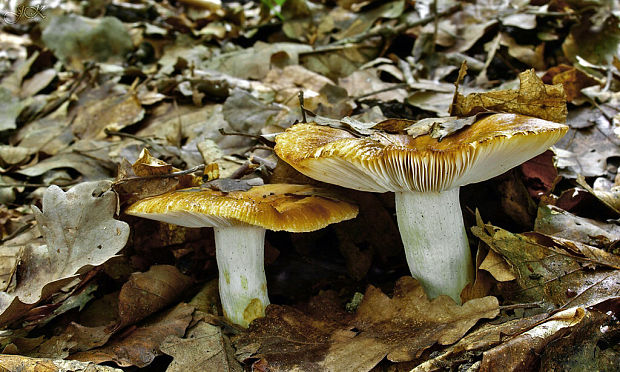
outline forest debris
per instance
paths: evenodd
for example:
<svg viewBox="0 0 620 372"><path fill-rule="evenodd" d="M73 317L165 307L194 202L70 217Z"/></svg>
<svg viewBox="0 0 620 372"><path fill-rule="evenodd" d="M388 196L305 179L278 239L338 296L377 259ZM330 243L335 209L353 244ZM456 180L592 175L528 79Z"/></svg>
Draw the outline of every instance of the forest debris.
<svg viewBox="0 0 620 372"><path fill-rule="evenodd" d="M519 90L501 90L482 93L474 93L464 96L459 93L455 97L451 114L457 116L470 116L480 112L491 111L516 113L562 123L566 122L567 111L566 100L562 85L545 85L532 69L519 74L520 84Z"/></svg>
<svg viewBox="0 0 620 372"><path fill-rule="evenodd" d="M422 352L436 343L444 345L456 342L481 318L494 318L499 312L497 298L491 297L471 300L461 306L456 304L448 296L441 296L429 302L420 284L411 277L403 277L397 282L392 299L373 286L368 288L354 318L348 322L336 322L306 315L299 311L288 307L273 305L267 307L265 318L255 320L251 325L249 334L242 336L236 343L237 349L255 345L256 357L260 358L274 371L290 370L295 368L368 371L385 357L392 361L407 361L417 359Z"/></svg>
<svg viewBox="0 0 620 372"><path fill-rule="evenodd" d="M71 14L52 17L50 22L43 30L41 37L46 46L53 51L58 58L75 68L81 68L83 61L89 60L106 61L112 58L123 59L124 55L133 49L133 44L129 33L118 19L113 17L104 17L97 19L93 19Z"/></svg>
<svg viewBox="0 0 620 372"><path fill-rule="evenodd" d="M120 337L115 337L103 347L87 351L79 352L71 355L70 359L100 363L112 361L123 367L133 366L142 367L148 366L157 356L161 355L160 346L164 340L170 335L182 337L192 318L193 307L184 303L180 303L176 307L138 327Z"/></svg>
<svg viewBox="0 0 620 372"><path fill-rule="evenodd" d="M482 362L480 366L480 371L485 372L498 370L507 371L529 370L535 365L538 360L538 355L549 345L554 341L566 335L561 329L574 327L582 321L587 311L581 307L573 307L557 313L552 316L543 323L521 334L490 350L484 352Z"/></svg>
<svg viewBox="0 0 620 372"><path fill-rule="evenodd" d="M126 92L120 93L120 85L107 84L89 92L81 98L76 111L76 115L71 127L76 136L83 139L91 139L95 138L100 139L106 136L104 130L118 131L141 120L144 116L145 112L133 88L128 88Z"/></svg>
<svg viewBox="0 0 620 372"><path fill-rule="evenodd" d="M585 177L595 177L607 175L608 158L620 156L620 150L619 141L614 133L614 124L599 111L584 107L572 111L568 118L568 124L572 127L575 122L577 129L572 130L561 140L555 146L566 151L557 153L559 174L568 178L575 179L579 173ZM585 122L589 124L584 127Z"/></svg>
<svg viewBox="0 0 620 372"><path fill-rule="evenodd" d="M608 248L620 241L620 226L578 216L551 205L541 204L538 209L538 213L535 224L534 231L549 235L580 242L600 248Z"/></svg>
<svg viewBox="0 0 620 372"><path fill-rule="evenodd" d="M165 339L160 346L162 352L171 356L174 358L172 362L166 371L171 372L196 371L203 370L217 372L242 372L243 368L235 358L230 341L222 333L222 328L206 323L203 319L189 329L185 337L174 336L170 336Z"/></svg>
<svg viewBox="0 0 620 372"><path fill-rule="evenodd" d="M120 369L108 366L101 366L91 362L83 362L72 360L53 359L43 358L33 358L17 355L0 355L0 368L9 371L34 372L44 371L49 372L62 372L66 371L81 372L123 372Z"/></svg>
<svg viewBox="0 0 620 372"><path fill-rule="evenodd" d="M191 283L191 279L180 273L178 269L173 266L167 265L153 265L147 272L141 273L133 273L121 289L118 299L118 312L120 320L116 328L122 328L128 325L136 323L148 316L173 303L188 288Z"/></svg>
<svg viewBox="0 0 620 372"><path fill-rule="evenodd" d="M45 243L26 245L22 254L22 264L19 269L17 286L12 293L0 292L0 324L24 314L12 312L13 306L17 307L21 304L33 304L50 295L73 280L77 272L84 267L101 265L124 247L129 235L129 227L126 223L112 219L118 205L115 193L110 190L110 181L81 183L65 193L57 186L48 187L43 197L43 213L36 207L32 207Z"/></svg>
<svg viewBox="0 0 620 372"><path fill-rule="evenodd" d="M507 298L512 298L518 301L536 301L543 300L560 307L577 306L590 306L617 296L617 283L620 279L620 271L617 263L610 254L597 248L569 241L550 238L545 235L537 233L514 234L492 225L472 226L472 232L498 254L504 257L516 275L520 291L504 293Z"/></svg>
<svg viewBox="0 0 620 372"><path fill-rule="evenodd" d="M609 190L602 189L600 188L594 189L588 185L583 176L578 175L577 179L577 183L599 199L601 202L613 210L620 216L620 187L616 186L612 186Z"/></svg>
<svg viewBox="0 0 620 372"><path fill-rule="evenodd" d="M491 274L496 280L501 282L515 280L516 277L504 259L498 254L491 250L487 255L484 260L479 267L480 269L485 270Z"/></svg>

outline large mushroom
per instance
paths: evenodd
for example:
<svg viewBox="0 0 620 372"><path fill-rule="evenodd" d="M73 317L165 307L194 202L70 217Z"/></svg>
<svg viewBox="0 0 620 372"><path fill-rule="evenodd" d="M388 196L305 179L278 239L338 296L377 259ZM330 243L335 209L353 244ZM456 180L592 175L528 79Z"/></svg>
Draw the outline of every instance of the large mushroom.
<svg viewBox="0 0 620 372"><path fill-rule="evenodd" d="M484 118L440 141L425 135L414 138L408 135L379 132L367 137L357 136L348 131L314 124L296 124L277 136L275 150L278 156L302 173L314 179L348 188L373 192L395 192L397 219L409 267L413 277L419 280L430 298L443 294L448 295L460 304L460 293L467 283L473 280L473 267L459 202L459 187L468 184L483 181L498 175L545 151L566 133L567 126L535 118L512 114L495 114Z"/></svg>
<svg viewBox="0 0 620 372"><path fill-rule="evenodd" d="M219 276L219 290L224 316L233 323L246 327L254 319L263 316L265 308L269 303L264 266L264 238L266 229L277 231L306 232L320 229L330 224L354 218L358 212L358 208L350 203L338 200L336 196L328 191L305 185L270 184L254 187L247 191L236 191L226 192L197 188L179 190L141 200L133 204L126 210L127 214L188 227L214 227L216 254Z"/></svg>

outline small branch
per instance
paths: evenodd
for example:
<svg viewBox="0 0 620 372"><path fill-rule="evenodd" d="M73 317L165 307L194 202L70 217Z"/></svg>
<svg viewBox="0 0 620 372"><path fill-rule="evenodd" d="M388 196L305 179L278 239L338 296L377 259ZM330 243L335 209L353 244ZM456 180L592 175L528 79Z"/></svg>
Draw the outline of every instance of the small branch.
<svg viewBox="0 0 620 372"><path fill-rule="evenodd" d="M363 94L359 96L354 97L354 100L359 100L376 94L394 90L402 88L407 88L409 84L405 83L401 83L390 87Z"/></svg>
<svg viewBox="0 0 620 372"><path fill-rule="evenodd" d="M302 115L302 123L307 123L306 110L305 112L304 103L304 95L303 90L300 90L298 95L299 99L299 102Z"/></svg>
<svg viewBox="0 0 620 372"><path fill-rule="evenodd" d="M186 170L157 175L143 176L130 177L126 178L116 181L117 184L137 180L145 180L152 179L171 178L186 175L194 173L198 171L204 170L205 166L206 165L202 164L191 168Z"/></svg>
<svg viewBox="0 0 620 372"><path fill-rule="evenodd" d="M499 306L500 311L501 310L505 310L524 309L535 308L539 308L541 307L539 303L523 303L521 304L507 305L503 306Z"/></svg>
<svg viewBox="0 0 620 372"><path fill-rule="evenodd" d="M462 9L462 4L458 4L435 14L431 14L430 16L413 21L400 24L394 27L389 26L376 28L370 30L352 37L339 40L329 45L333 46L351 43L358 43L371 37L378 36L384 36L389 33L393 35L401 33L407 29L428 24L435 21L436 19L450 15Z"/></svg>
<svg viewBox="0 0 620 372"><path fill-rule="evenodd" d="M219 133L225 136L239 136L251 138L267 146L269 146L271 143L267 140L261 136L247 133L237 132L228 132L223 129L225 128L219 128Z"/></svg>

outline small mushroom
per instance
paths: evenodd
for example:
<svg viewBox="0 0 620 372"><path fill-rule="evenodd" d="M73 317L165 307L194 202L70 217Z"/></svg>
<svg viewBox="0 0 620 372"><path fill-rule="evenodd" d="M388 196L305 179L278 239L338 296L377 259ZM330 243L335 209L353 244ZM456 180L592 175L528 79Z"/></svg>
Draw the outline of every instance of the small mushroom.
<svg viewBox="0 0 620 372"><path fill-rule="evenodd" d="M567 126L535 118L512 114L495 114L484 118L440 141L426 135L414 138L407 135L378 132L368 137L358 137L347 131L313 124L296 124L276 137L275 150L278 156L302 173L317 180L363 191L378 192L395 192L397 219L409 267L413 277L419 280L430 298L446 293L460 304L460 293L467 283L473 280L473 266L458 197L460 186L489 179L502 173L543 152L562 137L568 130Z"/></svg>
<svg viewBox="0 0 620 372"><path fill-rule="evenodd" d="M246 327L253 319L264 316L265 307L269 304L264 266L264 238L266 229L277 231L306 232L317 230L331 224L357 217L358 208L350 203L338 200L336 196L328 191L305 185L273 184L253 187L247 191L238 191L226 192L197 188L179 190L141 200L133 204L126 210L127 214L188 227L214 227L216 252L219 275L219 287L220 297L225 317L233 323Z"/></svg>

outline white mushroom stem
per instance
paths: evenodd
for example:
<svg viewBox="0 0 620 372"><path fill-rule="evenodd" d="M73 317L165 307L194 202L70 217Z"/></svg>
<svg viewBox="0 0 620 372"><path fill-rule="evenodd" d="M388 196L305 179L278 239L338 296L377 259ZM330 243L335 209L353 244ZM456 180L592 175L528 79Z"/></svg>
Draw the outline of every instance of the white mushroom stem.
<svg viewBox="0 0 620 372"><path fill-rule="evenodd" d="M462 217L459 201L459 187L440 192L396 192L395 196L397 219L404 246L406 257L412 276L419 281L431 299L443 294L452 297L457 303L461 304L460 295L463 288L474 279L474 274L470 250Z"/></svg>
<svg viewBox="0 0 620 372"><path fill-rule="evenodd" d="M247 328L252 320L264 316L265 308L269 303L266 278L264 270L264 245L265 229L259 227L247 226L238 226L214 228L216 249L216 257L219 273L219 293L225 317L233 323Z"/></svg>

